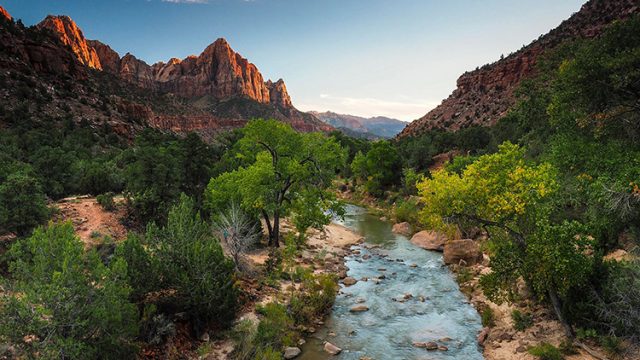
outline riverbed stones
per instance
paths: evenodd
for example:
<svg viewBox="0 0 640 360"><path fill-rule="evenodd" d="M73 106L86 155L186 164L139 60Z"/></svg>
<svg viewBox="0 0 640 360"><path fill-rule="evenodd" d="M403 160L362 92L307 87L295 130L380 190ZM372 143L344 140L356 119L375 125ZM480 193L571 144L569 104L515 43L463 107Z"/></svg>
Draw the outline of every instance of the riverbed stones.
<svg viewBox="0 0 640 360"><path fill-rule="evenodd" d="M326 342L324 345L324 351L332 355L338 355L342 350L342 349L329 342Z"/></svg>
<svg viewBox="0 0 640 360"><path fill-rule="evenodd" d="M351 286L357 283L358 282L355 278L351 277L347 277L342 280L342 281L345 286Z"/></svg>
<svg viewBox="0 0 640 360"><path fill-rule="evenodd" d="M400 223L394 224L392 228L392 232L398 234L406 236L410 236L412 234L413 230L411 225L407 222L402 222Z"/></svg>
<svg viewBox="0 0 640 360"><path fill-rule="evenodd" d="M427 250L438 251L443 251L445 243L447 239L445 235L441 233L435 231L425 230L414 234L410 241L415 245L422 248Z"/></svg>
<svg viewBox="0 0 640 360"><path fill-rule="evenodd" d="M349 312L355 313L364 312L369 310L369 307L361 304L362 305L356 305L350 308Z"/></svg>
<svg viewBox="0 0 640 360"><path fill-rule="evenodd" d="M300 355L301 353L301 349L297 347L286 347L284 353L284 359L292 359Z"/></svg>
<svg viewBox="0 0 640 360"><path fill-rule="evenodd" d="M453 240L448 242L444 245L443 258L445 264L461 264L467 266L474 265L481 262L483 257L477 242L471 239L463 239L461 240Z"/></svg>

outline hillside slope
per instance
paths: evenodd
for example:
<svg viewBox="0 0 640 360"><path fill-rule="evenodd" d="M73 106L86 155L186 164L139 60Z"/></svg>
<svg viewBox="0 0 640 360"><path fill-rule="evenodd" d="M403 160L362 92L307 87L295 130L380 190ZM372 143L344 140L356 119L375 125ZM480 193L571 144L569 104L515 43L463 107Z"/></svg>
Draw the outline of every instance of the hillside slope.
<svg viewBox="0 0 640 360"><path fill-rule="evenodd" d="M637 0L589 0L579 11L563 22L556 28L519 50L500 60L463 74L458 78L456 90L438 106L419 119L412 122L397 136L400 138L417 136L432 129L445 129L453 131L472 126L489 126L505 115L509 109L515 102L515 91L522 80L531 77L534 73L536 63L540 55L568 41L578 38L590 38L599 35L607 25L618 19L624 19L640 11L640 5Z"/></svg>

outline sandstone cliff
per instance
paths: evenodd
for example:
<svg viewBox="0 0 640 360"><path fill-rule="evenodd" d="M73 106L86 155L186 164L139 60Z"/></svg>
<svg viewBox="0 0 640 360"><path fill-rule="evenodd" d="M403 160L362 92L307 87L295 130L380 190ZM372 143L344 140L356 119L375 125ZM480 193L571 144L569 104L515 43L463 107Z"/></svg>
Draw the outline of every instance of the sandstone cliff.
<svg viewBox="0 0 640 360"><path fill-rule="evenodd" d="M150 65L128 53L122 57L109 46L97 40L87 40L73 20L67 16L49 16L39 24L37 28L49 30L63 44L70 48L78 63L92 69L109 73L126 82L161 95L176 96L193 105L179 116L154 113L145 117L149 125L177 132L194 131L206 132L229 128L229 124L241 126L248 120L255 117L272 117L290 124L300 131L327 131L333 129L311 115L300 112L293 105L283 80L265 82L257 67L232 49L228 42L221 38L205 48L201 54L180 59L176 58ZM251 100L251 102L237 101L230 107L225 104L217 104L234 98ZM26 61L33 64L37 62L56 63L51 59L40 61ZM63 68L59 73L66 72Z"/></svg>
<svg viewBox="0 0 640 360"><path fill-rule="evenodd" d="M556 28L518 51L498 61L462 75L457 81L457 89L437 107L421 118L412 122L398 135L399 138L419 135L429 130L437 128L455 131L461 128L477 125L482 126L490 126L506 114L509 109L515 102L515 91L522 80L534 75L536 62L541 54L565 42L576 38L597 36L609 24L618 19L623 19L640 12L640 6L637 0L590 0L579 11L563 22Z"/></svg>
<svg viewBox="0 0 640 360"><path fill-rule="evenodd" d="M81 63L91 68L101 70L102 68L101 64L95 49L89 46L82 32L71 18L67 16L53 16L49 15L38 26L52 31L59 36L58 37L63 44L70 46L76 56Z"/></svg>

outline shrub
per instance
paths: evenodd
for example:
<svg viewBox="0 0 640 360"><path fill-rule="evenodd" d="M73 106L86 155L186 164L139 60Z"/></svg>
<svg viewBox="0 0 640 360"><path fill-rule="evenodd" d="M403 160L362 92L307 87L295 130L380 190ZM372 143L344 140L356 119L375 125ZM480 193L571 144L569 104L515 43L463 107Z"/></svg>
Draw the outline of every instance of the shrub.
<svg viewBox="0 0 640 360"><path fill-rule="evenodd" d="M110 192L96 196L96 200L104 210L108 211L112 211L115 209L114 194Z"/></svg>
<svg viewBox="0 0 640 360"><path fill-rule="evenodd" d="M174 301L175 305L190 314L197 328L213 320L220 326L228 326L234 318L237 305L237 290L235 286L235 270L234 263L224 256L220 243L213 235L208 224L203 221L198 213L195 213L193 200L183 194L179 203L170 209L166 227L159 227L152 223L147 228L146 236L155 271L160 275L160 286L164 289L175 289ZM145 269L135 269L140 272ZM147 266L143 260L142 265Z"/></svg>
<svg viewBox="0 0 640 360"><path fill-rule="evenodd" d="M524 313L516 309L514 311L513 309L511 316L514 323L514 328L518 331L523 331L533 325L533 319L531 315L526 313Z"/></svg>
<svg viewBox="0 0 640 360"><path fill-rule="evenodd" d="M560 360L564 359L564 357L560 350L552 345L547 343L541 343L540 345L530 348L528 351L530 354L536 356L542 360Z"/></svg>
<svg viewBox="0 0 640 360"><path fill-rule="evenodd" d="M70 223L52 224L45 228L38 228L30 238L20 240L10 249L10 271L15 281L0 301L0 336L7 338L29 357L50 358L94 359L99 357L117 359L134 357L133 347L130 342L137 331L136 325L137 319L135 306L128 301L130 289L126 282L127 264L121 260L114 260L108 268L100 260L95 251L84 252L83 243L75 236L73 227Z"/></svg>
<svg viewBox="0 0 640 360"><path fill-rule="evenodd" d="M281 349L286 346L294 346L296 334L292 329L294 325L294 320L288 314L285 306L277 303L270 303L262 307L258 308L257 312L263 316L257 328L254 340L254 345L258 354L268 354L274 349Z"/></svg>
<svg viewBox="0 0 640 360"><path fill-rule="evenodd" d="M413 197L407 200L398 202L395 209L395 217L397 222L408 222L414 225L419 224L419 207L417 201Z"/></svg>
<svg viewBox="0 0 640 360"><path fill-rule="evenodd" d="M49 215L49 211L46 206L45 197L37 180L26 171L18 171L8 176L6 180L0 185L0 231L5 231L14 232L20 235L26 235L36 226L44 222Z"/></svg>
<svg viewBox="0 0 640 360"><path fill-rule="evenodd" d="M293 294L290 301L290 307L291 315L297 324L309 324L315 319L324 315L330 310L333 305L338 287L335 277L328 274L322 274L320 275L313 275L305 277L300 289Z"/></svg>
<svg viewBox="0 0 640 360"><path fill-rule="evenodd" d="M486 307L485 307L481 314L482 324L485 327L494 327L495 325L495 315L492 309L488 306Z"/></svg>

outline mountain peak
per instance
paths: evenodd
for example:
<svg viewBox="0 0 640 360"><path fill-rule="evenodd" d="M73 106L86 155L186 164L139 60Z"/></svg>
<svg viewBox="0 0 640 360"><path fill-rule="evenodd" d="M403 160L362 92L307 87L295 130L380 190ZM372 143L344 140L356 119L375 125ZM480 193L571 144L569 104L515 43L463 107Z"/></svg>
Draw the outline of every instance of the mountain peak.
<svg viewBox="0 0 640 360"><path fill-rule="evenodd" d="M1 6L0 7L0 16L1 16L10 21L12 20L12 17L6 9Z"/></svg>
<svg viewBox="0 0 640 360"><path fill-rule="evenodd" d="M64 15L59 16L49 15L42 21L38 25L39 28L45 28L50 30L57 35L59 40L64 44L70 46L73 51L81 63L91 68L102 70L102 66L95 49L87 44L87 40L82 32L75 22L68 16Z"/></svg>

